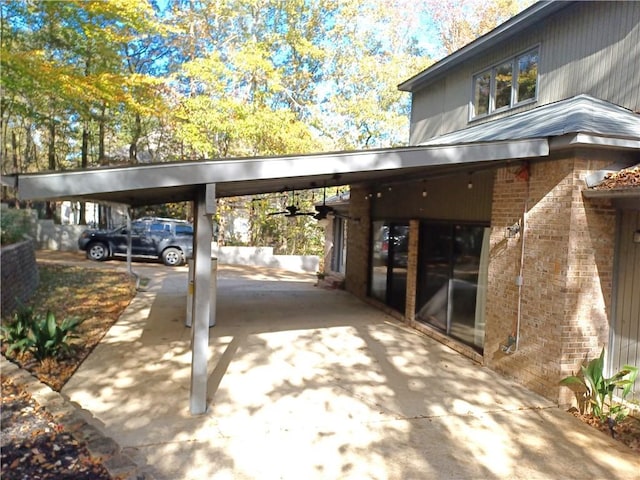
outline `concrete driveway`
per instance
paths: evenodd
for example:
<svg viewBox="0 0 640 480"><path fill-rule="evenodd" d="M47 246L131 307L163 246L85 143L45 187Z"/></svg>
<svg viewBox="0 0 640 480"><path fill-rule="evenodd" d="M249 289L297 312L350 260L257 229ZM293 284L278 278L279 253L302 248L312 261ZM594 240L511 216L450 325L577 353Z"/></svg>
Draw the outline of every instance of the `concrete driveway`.
<svg viewBox="0 0 640 480"><path fill-rule="evenodd" d="M442 345L411 330L344 292L314 287L314 276L263 269L221 267L218 276L218 325L210 330L209 411L197 418L189 415L190 349L191 330L184 326L187 271L154 265L135 266L151 279L146 292L141 292L62 391L85 410L90 421L114 439L138 462L145 463L158 479L505 479L640 479L640 460L629 450L582 423L539 396L474 363Z"/></svg>

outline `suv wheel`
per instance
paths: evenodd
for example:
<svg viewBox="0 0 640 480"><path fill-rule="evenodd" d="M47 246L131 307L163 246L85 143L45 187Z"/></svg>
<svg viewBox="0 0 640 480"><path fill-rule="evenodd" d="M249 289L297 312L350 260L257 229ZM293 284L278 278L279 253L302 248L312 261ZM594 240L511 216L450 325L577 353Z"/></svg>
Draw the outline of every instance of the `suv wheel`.
<svg viewBox="0 0 640 480"><path fill-rule="evenodd" d="M183 256L181 251L176 248L171 247L164 250L162 254L162 259L164 264L168 266L180 266L183 262Z"/></svg>
<svg viewBox="0 0 640 480"><path fill-rule="evenodd" d="M87 257L92 260L97 261L102 261L108 258L108 252L107 248L105 244L98 242L96 242L91 244L87 250Z"/></svg>

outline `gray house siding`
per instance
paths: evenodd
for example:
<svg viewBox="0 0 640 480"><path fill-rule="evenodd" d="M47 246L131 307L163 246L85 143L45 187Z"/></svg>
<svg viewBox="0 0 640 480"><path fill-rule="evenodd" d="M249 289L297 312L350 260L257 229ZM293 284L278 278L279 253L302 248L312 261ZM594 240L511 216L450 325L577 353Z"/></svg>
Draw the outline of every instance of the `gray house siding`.
<svg viewBox="0 0 640 480"><path fill-rule="evenodd" d="M640 210L621 210L619 220L616 281L615 286L615 297L611 346L610 373L612 374L622 369L626 364L637 365L640 360L640 294L640 243L634 242L634 234L640 230ZM632 396L636 401L640 401L640 379L638 379Z"/></svg>
<svg viewBox="0 0 640 480"><path fill-rule="evenodd" d="M581 94L587 94L636 111L640 110L640 2L585 2L563 10L534 28L530 28L509 40L502 46L463 64L443 78L437 79L413 92L410 143L416 145L430 138L550 103ZM527 50L539 44L540 52L538 98L536 102L469 122L469 105L473 75L503 60Z"/></svg>

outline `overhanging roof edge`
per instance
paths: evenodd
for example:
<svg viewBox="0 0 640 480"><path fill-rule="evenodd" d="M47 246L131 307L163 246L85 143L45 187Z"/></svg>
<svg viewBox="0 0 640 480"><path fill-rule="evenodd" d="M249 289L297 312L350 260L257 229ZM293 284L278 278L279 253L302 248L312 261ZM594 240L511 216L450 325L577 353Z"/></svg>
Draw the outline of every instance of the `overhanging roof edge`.
<svg viewBox="0 0 640 480"><path fill-rule="evenodd" d="M18 195L21 200L62 199L96 196L100 193L129 192L129 197L137 191L153 189L167 190L211 183L251 182L270 181L277 179L312 179L344 174L355 176L366 173L396 172L406 168L441 166L500 160L546 156L550 153L547 139L526 139L514 141L503 141L469 144L410 147L373 151L363 151L335 154L323 154L294 157L274 157L258 159L251 158L226 161L190 162L136 166L114 169L100 169L66 172L18 175L17 179Z"/></svg>

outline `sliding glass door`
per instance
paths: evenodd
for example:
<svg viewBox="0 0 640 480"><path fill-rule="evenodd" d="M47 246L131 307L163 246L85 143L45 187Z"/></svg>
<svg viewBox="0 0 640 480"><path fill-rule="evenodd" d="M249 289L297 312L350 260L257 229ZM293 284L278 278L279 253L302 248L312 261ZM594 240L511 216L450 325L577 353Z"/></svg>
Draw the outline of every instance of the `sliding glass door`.
<svg viewBox="0 0 640 480"><path fill-rule="evenodd" d="M470 225L422 223L420 230L418 285L416 295L417 305L416 318L477 349L482 350L484 338L484 309L476 307L483 305L485 280L488 231L484 226Z"/></svg>
<svg viewBox="0 0 640 480"><path fill-rule="evenodd" d="M405 311L407 276L408 240L409 227L407 223L399 223L380 221L374 221L372 225L372 252L370 274L370 295L401 313Z"/></svg>

